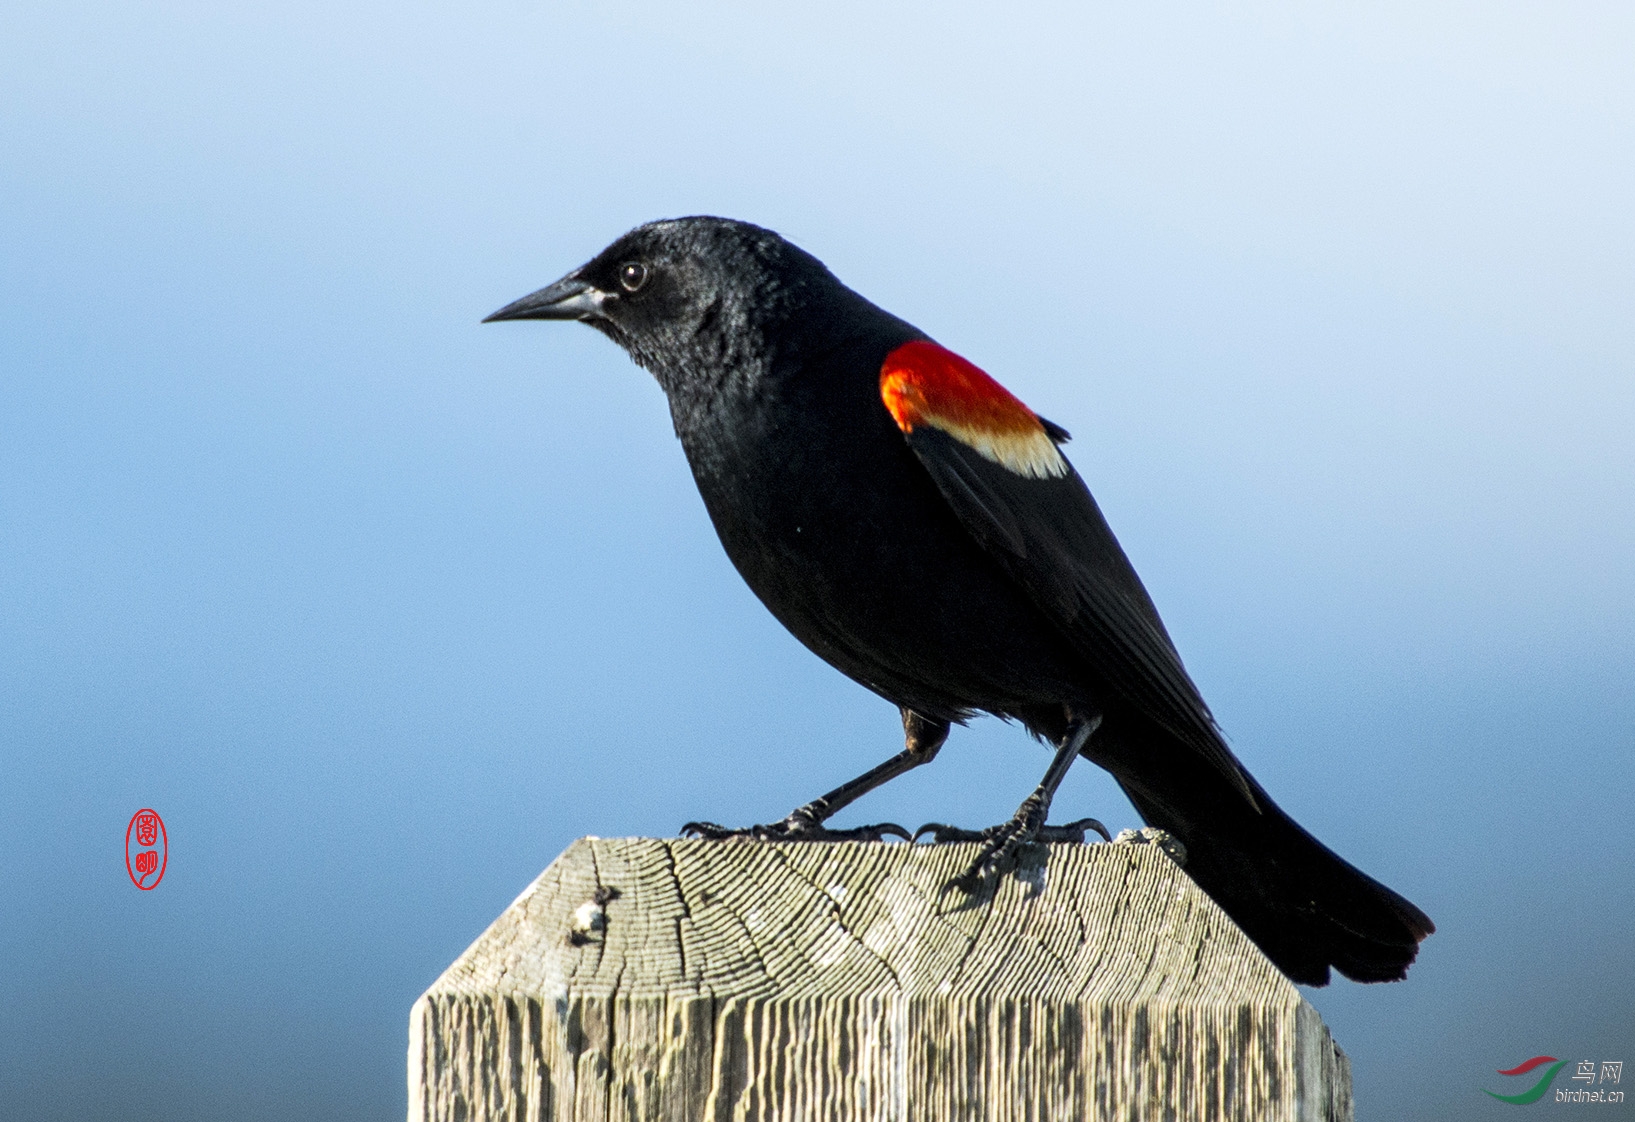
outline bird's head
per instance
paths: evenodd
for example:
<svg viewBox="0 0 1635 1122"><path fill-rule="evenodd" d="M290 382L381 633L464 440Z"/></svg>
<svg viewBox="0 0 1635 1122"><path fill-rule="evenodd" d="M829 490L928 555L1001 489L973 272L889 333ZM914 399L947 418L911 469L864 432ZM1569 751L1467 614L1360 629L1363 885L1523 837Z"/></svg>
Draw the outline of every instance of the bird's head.
<svg viewBox="0 0 1635 1122"><path fill-rule="evenodd" d="M625 234L585 264L555 282L492 313L484 322L527 319L584 321L620 344L636 361L653 372L666 389L713 378L748 362L775 360L779 352L796 346L837 297L851 295L817 259L769 230L748 223L715 217L691 217L648 223Z"/></svg>

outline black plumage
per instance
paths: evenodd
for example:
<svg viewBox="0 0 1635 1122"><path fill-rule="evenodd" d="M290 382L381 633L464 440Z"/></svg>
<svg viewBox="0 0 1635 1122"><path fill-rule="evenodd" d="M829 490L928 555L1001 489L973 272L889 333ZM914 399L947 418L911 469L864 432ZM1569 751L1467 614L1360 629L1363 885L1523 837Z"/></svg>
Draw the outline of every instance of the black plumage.
<svg viewBox="0 0 1635 1122"><path fill-rule="evenodd" d="M731 561L771 612L817 655L902 709L907 745L896 757L773 825L751 829L759 837L830 838L823 819L875 786L933 758L952 725L982 711L1015 720L1058 747L1050 772L1011 822L983 833L985 844L963 887L1002 867L1018 846L1041 835L1051 795L1074 757L1083 754L1113 774L1147 822L1175 834L1187 847L1187 871L1292 979L1322 985L1333 968L1364 982L1401 978L1433 924L1418 908L1339 858L1285 815L1231 753L1136 575L1080 477L1055 449L1067 436L915 329L846 288L816 259L768 230L721 218L689 218L640 226L563 279L488 317L583 320L610 337L657 377L707 509ZM888 386L882 371L900 364L903 379ZM695 823L712 837L739 832Z"/></svg>

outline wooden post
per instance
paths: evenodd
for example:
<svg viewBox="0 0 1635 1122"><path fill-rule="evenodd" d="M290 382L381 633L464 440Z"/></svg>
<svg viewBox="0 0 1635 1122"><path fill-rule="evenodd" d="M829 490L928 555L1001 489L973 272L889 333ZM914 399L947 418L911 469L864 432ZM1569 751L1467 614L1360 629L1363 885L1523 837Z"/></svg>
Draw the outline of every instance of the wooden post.
<svg viewBox="0 0 1635 1122"><path fill-rule="evenodd" d="M974 857L974 845L793 844L586 838L572 844L415 1003L410 1022L409 1115L411 1122L501 1120L803 1120L919 1122L1114 1119L1351 1120L1349 1064L1313 1008L1158 845L1035 846L993 892L973 899L938 890Z"/></svg>

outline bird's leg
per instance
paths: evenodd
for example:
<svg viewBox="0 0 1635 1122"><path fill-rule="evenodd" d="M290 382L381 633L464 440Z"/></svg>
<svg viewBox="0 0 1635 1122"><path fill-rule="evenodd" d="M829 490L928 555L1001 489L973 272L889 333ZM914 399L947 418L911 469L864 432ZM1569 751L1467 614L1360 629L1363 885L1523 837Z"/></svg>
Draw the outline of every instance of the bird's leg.
<svg viewBox="0 0 1635 1122"><path fill-rule="evenodd" d="M951 730L948 722L930 719L904 707L902 714L905 736L904 750L876 767L793 811L780 822L735 830L707 822L689 822L682 827L682 834L717 839L748 837L759 840L812 840L816 841L881 840L887 834L909 839L907 830L893 823L885 823L838 831L829 830L823 825L828 818L859 798L895 778L934 759Z"/></svg>
<svg viewBox="0 0 1635 1122"><path fill-rule="evenodd" d="M864 795L905 773L934 759L949 734L950 726L948 722L930 720L907 708L901 710L905 739L905 749L887 761L792 812L783 822L794 829L818 827L837 812Z"/></svg>
<svg viewBox="0 0 1635 1122"><path fill-rule="evenodd" d="M1022 846L1034 841L1083 841L1087 829L1094 829L1105 838L1110 837L1104 826L1096 819L1085 819L1060 827L1046 827L1045 822L1053 796L1085 744L1102 722L1098 713L1087 718L1075 717L1070 724L1043 779L1008 822L979 832L965 831L934 823L920 828L915 837L931 832L935 841L982 841L983 847L973 864L950 884L969 893L974 891L983 877L1002 868Z"/></svg>

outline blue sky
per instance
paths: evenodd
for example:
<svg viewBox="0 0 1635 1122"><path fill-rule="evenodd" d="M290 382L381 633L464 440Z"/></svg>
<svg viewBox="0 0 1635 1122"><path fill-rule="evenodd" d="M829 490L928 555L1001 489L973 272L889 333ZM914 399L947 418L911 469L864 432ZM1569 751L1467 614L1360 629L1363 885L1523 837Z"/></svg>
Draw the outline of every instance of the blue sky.
<svg viewBox="0 0 1635 1122"><path fill-rule="evenodd" d="M9 861L0 932L0 1101L29 1119L399 1118L409 1003L574 836L672 833L685 819L769 820L894 750L896 713L798 647L742 586L713 538L654 383L595 333L567 325L478 325L482 315L562 273L641 220L708 211L765 223L818 254L848 283L977 362L1077 437L1070 447L1240 755L1280 801L1320 838L1427 909L1440 926L1406 984L1311 992L1354 1065L1363 1117L1491 1118L1493 1070L1538 1055L1635 1059L1635 826L1635 316L1635 18L1622 6L1581 3L1023 6L733 5L66 4L8 8L0 50L0 792ZM996 822L1032 788L1047 758L1019 731L986 720L846 818ZM165 815L172 857L160 890L137 894L121 864L125 823L143 805ZM1081 764L1059 798L1058 815L1136 824L1112 782Z"/></svg>

